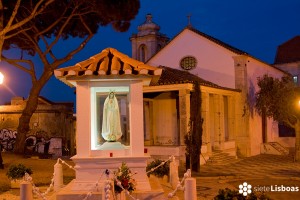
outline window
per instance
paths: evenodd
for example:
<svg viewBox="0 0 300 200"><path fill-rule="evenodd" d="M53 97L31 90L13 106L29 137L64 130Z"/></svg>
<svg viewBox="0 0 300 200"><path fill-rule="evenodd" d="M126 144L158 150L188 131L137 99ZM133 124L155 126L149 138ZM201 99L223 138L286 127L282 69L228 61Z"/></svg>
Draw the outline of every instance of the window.
<svg viewBox="0 0 300 200"><path fill-rule="evenodd" d="M146 47L144 44L140 46L139 49L139 59L141 62L145 62L146 58Z"/></svg>
<svg viewBox="0 0 300 200"><path fill-rule="evenodd" d="M180 62L180 67L185 70L190 70L196 67L197 63L197 61L195 57L189 56L185 56L187 57L182 58Z"/></svg>
<svg viewBox="0 0 300 200"><path fill-rule="evenodd" d="M278 123L279 135L279 137L295 137L295 129L285 125L282 123Z"/></svg>
<svg viewBox="0 0 300 200"><path fill-rule="evenodd" d="M293 76L293 80L296 85L298 82L298 76L296 75L297 76Z"/></svg>

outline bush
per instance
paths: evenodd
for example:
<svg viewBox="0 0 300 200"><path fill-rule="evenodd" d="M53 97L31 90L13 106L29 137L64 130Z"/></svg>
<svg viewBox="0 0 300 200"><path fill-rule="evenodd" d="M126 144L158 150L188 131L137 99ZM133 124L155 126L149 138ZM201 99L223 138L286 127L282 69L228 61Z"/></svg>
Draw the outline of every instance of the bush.
<svg viewBox="0 0 300 200"><path fill-rule="evenodd" d="M154 175L158 177L163 177L165 175L169 176L170 165L169 167L169 162L168 162L164 164L153 171L147 174L149 178L150 174ZM155 160L151 162L147 165L146 170L147 172L156 167L160 165L160 164L165 161L163 161L159 159L155 159Z"/></svg>
<svg viewBox="0 0 300 200"><path fill-rule="evenodd" d="M11 165L8 170L6 174L9 179L20 179L24 177L25 173L28 173L30 175L33 173L31 168L29 168L22 164L17 164L19 165Z"/></svg>
<svg viewBox="0 0 300 200"><path fill-rule="evenodd" d="M233 200L231 199L238 200L270 200L270 198L266 195L263 193L257 193L253 192L250 194L246 196L244 196L237 191L238 190L233 190L226 188L224 189L220 189L217 196L214 197L214 200Z"/></svg>

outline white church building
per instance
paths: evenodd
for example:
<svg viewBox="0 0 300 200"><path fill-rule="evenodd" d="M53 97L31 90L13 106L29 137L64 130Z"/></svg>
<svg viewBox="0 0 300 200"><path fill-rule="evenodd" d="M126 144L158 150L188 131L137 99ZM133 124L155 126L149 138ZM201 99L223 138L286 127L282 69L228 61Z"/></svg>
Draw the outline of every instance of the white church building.
<svg viewBox="0 0 300 200"><path fill-rule="evenodd" d="M174 155L184 162L185 150L184 136L189 129L190 106L190 95L193 91L193 85L185 74L189 72L202 80L200 85L202 100L201 110L203 121L203 128L201 164L205 163L209 157L213 156L217 151L233 156L251 156L263 153L278 154L288 154L288 147L293 147L295 143L295 138L280 138L278 132L278 124L271 119L262 119L255 110L255 94L258 90L257 78L266 74L279 78L287 73L283 70L266 63L242 51L204 33L189 25L169 41L166 35L159 32L160 27L152 21L152 15L148 14L145 22L138 27L138 33L131 36L132 50L132 57L149 65L162 68L163 72L158 82L144 88L144 126L145 146L149 155L160 157Z"/></svg>

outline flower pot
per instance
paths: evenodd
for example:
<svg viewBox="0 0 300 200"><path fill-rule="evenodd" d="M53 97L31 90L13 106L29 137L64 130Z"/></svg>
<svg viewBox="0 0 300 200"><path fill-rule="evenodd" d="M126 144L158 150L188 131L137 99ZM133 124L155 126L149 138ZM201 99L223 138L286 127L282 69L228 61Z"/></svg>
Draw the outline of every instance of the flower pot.
<svg viewBox="0 0 300 200"><path fill-rule="evenodd" d="M19 189L20 187L20 183L24 180L22 179L12 179L11 182L11 188L14 189Z"/></svg>

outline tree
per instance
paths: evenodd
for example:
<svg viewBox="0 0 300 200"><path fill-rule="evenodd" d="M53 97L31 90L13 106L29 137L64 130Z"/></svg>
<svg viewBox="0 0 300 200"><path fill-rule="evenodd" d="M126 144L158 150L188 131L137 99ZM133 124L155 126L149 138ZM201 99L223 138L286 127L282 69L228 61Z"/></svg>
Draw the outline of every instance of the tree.
<svg viewBox="0 0 300 200"><path fill-rule="evenodd" d="M295 153L295 160L300 161L300 108L299 101L300 89L293 82L292 78L289 76L284 76L280 79L272 77L266 74L262 77L258 77L258 85L260 89L256 94L256 102L255 107L258 112L262 117L263 113L267 117L272 117L275 121L280 122L295 129L296 134Z"/></svg>
<svg viewBox="0 0 300 200"><path fill-rule="evenodd" d="M111 24L116 31L127 31L130 25L130 22L138 12L140 5L139 0L92 0L88 1L84 0L56 0L46 6L47 1L37 0L29 0L25 1L13 0L2 1L3 7L8 9L3 10L3 24L7 26L10 22L12 14L16 15L12 19L13 24L29 18L39 2L43 2L42 12L37 14L32 17L25 23L15 29L10 31L11 37L4 39L3 48L7 50L13 47L19 49L21 53L19 58L8 58L2 55L4 60L29 74L32 82L32 87L25 107L19 120L18 133L16 140L14 151L18 153L23 153L26 134L30 130L29 125L30 120L38 105L38 97L43 87L53 74L54 70L64 63L69 60L77 53L84 48L87 43L94 35L100 26L104 26ZM77 38L76 42L77 46L69 51L66 50L64 55L57 55L55 49L60 45L62 40L66 40L70 38ZM32 60L34 56L38 57L43 64L43 70L41 75L37 74L37 67ZM16 3L21 3L15 14Z"/></svg>
<svg viewBox="0 0 300 200"><path fill-rule="evenodd" d="M203 131L202 127L203 123L203 119L201 115L201 105L202 101L201 100L200 81L198 77L191 76L190 79L193 80L194 86L194 90L191 94L190 107L190 113L189 132L185 135L186 153L186 158L187 164L186 162L186 167L191 169L192 171L199 172L200 170L200 161L202 142L202 137Z"/></svg>
<svg viewBox="0 0 300 200"><path fill-rule="evenodd" d="M25 25L25 24L29 22L36 16L41 14L47 6L53 2L55 1L53 0L41 0L36 3L32 9L30 14L23 18L19 21L16 21L15 18L18 12L21 5L21 0L13 1L7 1L3 2L2 0L0 2L0 59L1 61L1 57L3 45L5 40L10 38L14 36L17 32L16 33L17 28L20 32L25 30L19 28ZM4 11L9 13L9 15L6 14L6 19L4 23ZM9 2L11 10L10 8L9 10L7 6Z"/></svg>

